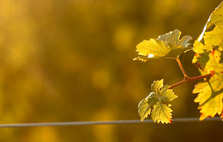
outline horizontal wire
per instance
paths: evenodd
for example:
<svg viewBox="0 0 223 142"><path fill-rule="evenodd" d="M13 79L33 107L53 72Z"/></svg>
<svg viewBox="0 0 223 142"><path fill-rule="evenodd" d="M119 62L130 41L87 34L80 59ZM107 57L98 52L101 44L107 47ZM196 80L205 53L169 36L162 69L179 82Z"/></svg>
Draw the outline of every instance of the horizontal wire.
<svg viewBox="0 0 223 142"><path fill-rule="evenodd" d="M126 120L108 121L89 121L71 122L58 122L40 123L27 123L9 124L0 124L0 128L10 128L27 127L35 127L52 126L75 126L92 125L105 125L122 124L132 124L141 123L139 124L146 123L154 123L153 120L149 119L150 120L145 120L142 122L139 120ZM199 121L199 118L176 118L171 122L195 122ZM204 120L202 121L218 121L223 119L219 118L215 117L216 118L207 118Z"/></svg>

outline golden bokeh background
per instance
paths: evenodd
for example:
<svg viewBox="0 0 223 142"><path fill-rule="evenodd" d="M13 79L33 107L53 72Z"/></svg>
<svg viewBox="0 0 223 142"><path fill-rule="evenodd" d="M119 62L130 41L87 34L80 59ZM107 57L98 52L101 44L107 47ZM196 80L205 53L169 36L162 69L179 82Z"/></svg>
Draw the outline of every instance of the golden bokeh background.
<svg viewBox="0 0 223 142"><path fill-rule="evenodd" d="M199 36L210 14L221 1L215 0L105 0L0 0L0 124L17 123L84 121L102 121L139 119L137 108L139 101L146 97L150 90L150 84L155 80L164 78L164 83L169 85L181 80L183 76L175 61L162 59L158 60L151 60L145 63L131 60L138 55L135 50L138 43L145 39L153 38L177 28L181 30L183 35L190 35L195 39ZM130 142L169 141L173 142L186 141L209 141L222 140L222 122L186 122L184 123L174 123L169 125L153 124L135 124L88 126L43 127L23 128L0 128L0 142L68 142L72 141L83 142ZM194 83L182 85L173 89L179 97L172 104L173 118L186 117L199 117L198 105L193 102L196 95L191 93ZM198 71L191 63L193 52L191 51L181 56L183 65L190 76L199 75Z"/></svg>

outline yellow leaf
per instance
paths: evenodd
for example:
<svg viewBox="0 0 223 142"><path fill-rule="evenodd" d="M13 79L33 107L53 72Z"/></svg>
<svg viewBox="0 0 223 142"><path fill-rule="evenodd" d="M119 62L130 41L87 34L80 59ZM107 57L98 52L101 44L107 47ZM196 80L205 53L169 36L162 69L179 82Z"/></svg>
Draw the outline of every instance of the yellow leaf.
<svg viewBox="0 0 223 142"><path fill-rule="evenodd" d="M196 99L194 101L199 104L200 113L202 114L200 118L201 121L207 117L214 117L217 113L219 116L222 112L223 104L222 106L223 92L223 76L221 73L217 73L219 74L216 74L211 78L209 82L204 82L196 84L194 89L193 92L194 93L198 93L198 95Z"/></svg>
<svg viewBox="0 0 223 142"><path fill-rule="evenodd" d="M172 113L171 115L172 110L170 108L171 105L168 103L178 97L173 93L172 89L167 89L170 87L166 85L164 87L163 82L163 80L157 80L159 81L154 81L152 85L151 86L151 90L152 92L144 99L139 103L138 108L138 112L142 122L151 112L151 117L155 123L156 122L159 123L159 122L164 123L171 123Z"/></svg>
<svg viewBox="0 0 223 142"><path fill-rule="evenodd" d="M175 30L160 36L156 39L145 40L137 45L137 51L139 56L133 59L135 60L146 61L149 59L156 59L164 57L167 58L175 58L179 57L179 55L192 49L189 47L190 43L189 42L192 38L189 36L185 36L180 39L179 40L181 33L178 29Z"/></svg>
<svg viewBox="0 0 223 142"><path fill-rule="evenodd" d="M164 123L170 123L172 122L171 117L172 119L172 113L171 115L172 110L168 107L172 106L170 105L159 103L158 103L155 105L154 106L151 117L154 121L154 122L161 123L159 122Z"/></svg>
<svg viewBox="0 0 223 142"><path fill-rule="evenodd" d="M223 1L212 13L209 18L204 28L202 33L194 44L194 49L195 54L194 58L192 62L196 64L199 68L200 73L203 75L211 73L213 74L208 81L196 84L193 93L198 93L197 97L194 101L198 103L199 103L199 107L201 115L199 120L202 120L208 117L213 117L217 114L223 116L222 112L223 106L222 102L223 96L223 65L222 61L223 39Z"/></svg>

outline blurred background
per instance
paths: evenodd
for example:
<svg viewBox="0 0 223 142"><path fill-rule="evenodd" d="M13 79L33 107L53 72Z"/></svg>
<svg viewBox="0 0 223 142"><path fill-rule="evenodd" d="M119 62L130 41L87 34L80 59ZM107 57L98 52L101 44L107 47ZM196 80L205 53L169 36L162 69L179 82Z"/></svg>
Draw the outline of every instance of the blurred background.
<svg viewBox="0 0 223 142"><path fill-rule="evenodd" d="M177 28L181 30L183 35L191 35L194 40L199 36L210 14L221 1L216 0L110 0L11 0L0 0L0 120L1 124L16 123L45 122L92 121L127 120L138 119L137 106L140 100L146 97L150 91L150 84L155 80L164 78L164 83L170 85L181 80L183 76L175 61L162 59L149 61L145 63L131 60L137 56L136 45L145 39L153 38ZM79 141L88 142L139 142L170 141L174 142L185 141L209 141L222 140L222 122L187 122L185 123L173 123L168 125L154 124L137 124L90 126L45 127L27 128L0 128L0 142L61 142ZM173 90L179 97L172 103L173 118L186 117L199 117L198 105L193 102L196 95L191 94L194 83L181 85ZM190 51L180 57L187 73L192 77L200 74L191 62L194 53Z"/></svg>

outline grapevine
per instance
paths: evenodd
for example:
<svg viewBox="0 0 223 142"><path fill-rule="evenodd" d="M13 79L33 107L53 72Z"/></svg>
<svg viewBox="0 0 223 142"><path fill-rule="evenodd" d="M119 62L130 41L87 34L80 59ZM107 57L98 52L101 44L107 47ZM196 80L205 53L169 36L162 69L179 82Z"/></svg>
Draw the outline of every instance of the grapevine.
<svg viewBox="0 0 223 142"><path fill-rule="evenodd" d="M194 102L199 104L198 108L201 114L200 117L200 121L208 117L214 117L217 113L223 120L223 62L223 16L223 2L221 2L219 6L212 12L202 32L199 37L195 40L193 44L190 43L192 37L187 35L181 38L181 32L177 29L168 33L158 36L158 38L152 38L148 40L143 41L137 45L136 50L139 56L133 59L145 62L151 59L157 59L162 58L167 59L171 59L175 60L178 64L181 70L184 77L182 80L172 85L163 85L164 79L154 81L151 86L151 93L144 99L139 103L138 108L138 112L142 122L150 114L154 122L161 123L172 123L172 115L171 102L178 97L173 91L173 88L187 82L188 83L198 81L191 93L198 94L194 101ZM187 52L192 50L194 52L194 56L192 62L198 69L201 75L200 76L190 77L188 76L183 67L179 58L180 55Z"/></svg>

